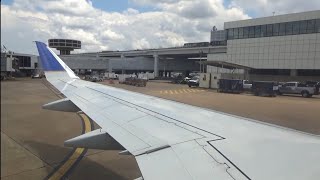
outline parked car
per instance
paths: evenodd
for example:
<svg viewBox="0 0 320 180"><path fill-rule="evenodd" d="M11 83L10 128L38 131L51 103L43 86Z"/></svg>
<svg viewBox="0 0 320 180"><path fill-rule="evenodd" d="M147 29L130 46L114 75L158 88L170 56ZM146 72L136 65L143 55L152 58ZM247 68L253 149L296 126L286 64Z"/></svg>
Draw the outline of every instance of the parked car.
<svg viewBox="0 0 320 180"><path fill-rule="evenodd" d="M199 76L195 76L191 78L188 82L188 86L191 87L193 86L198 87L199 85Z"/></svg>
<svg viewBox="0 0 320 180"><path fill-rule="evenodd" d="M192 79L189 77L185 77L184 80L185 83L188 83L189 79L190 80Z"/></svg>
<svg viewBox="0 0 320 180"><path fill-rule="evenodd" d="M252 86L252 83L247 80L243 80L243 89L245 90L249 90L247 91L251 90Z"/></svg>
<svg viewBox="0 0 320 180"><path fill-rule="evenodd" d="M300 94L304 97L313 97L311 96L315 95L319 94L319 87L309 87L305 84L304 84L297 82L288 82L284 84L279 86L278 92L280 95L283 94Z"/></svg>
<svg viewBox="0 0 320 180"><path fill-rule="evenodd" d="M320 82L314 81L306 81L305 85L306 83L306 86L311 87L320 87Z"/></svg>
<svg viewBox="0 0 320 180"><path fill-rule="evenodd" d="M103 79L97 75L92 75L94 76L90 76L90 81L94 82L103 81Z"/></svg>
<svg viewBox="0 0 320 180"><path fill-rule="evenodd" d="M187 84L188 82L191 78L187 77L182 76L184 75L179 74L176 76L175 74L173 77L172 83L179 84Z"/></svg>

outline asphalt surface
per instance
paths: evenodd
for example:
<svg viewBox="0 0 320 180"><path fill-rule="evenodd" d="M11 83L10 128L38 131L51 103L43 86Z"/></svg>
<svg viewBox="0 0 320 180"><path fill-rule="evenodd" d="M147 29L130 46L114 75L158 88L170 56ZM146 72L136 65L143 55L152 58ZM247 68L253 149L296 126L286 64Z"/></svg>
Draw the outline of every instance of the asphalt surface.
<svg viewBox="0 0 320 180"><path fill-rule="evenodd" d="M63 147L63 142L68 139L72 138L81 134L83 130L81 119L76 113L65 113L40 109L43 104L59 99L58 96L44 85L42 80L28 78L1 82L1 179L42 179L59 166L72 150L72 148ZM197 88L190 88L186 85L179 85L166 83L152 82L148 82L147 87L137 87L115 83L111 85L108 80L100 84L104 84L185 103L193 105L225 112L295 129L302 131L316 134L320 134L320 97L316 96L312 98L303 98L299 96L280 96L272 98L266 97L258 97L247 94L230 94L218 93L212 90ZM70 179L134 179L140 176L138 167L133 157L125 155L119 155L117 151L89 150L84 157L73 169L67 176Z"/></svg>
<svg viewBox="0 0 320 180"><path fill-rule="evenodd" d="M40 109L43 104L59 99L59 97L45 86L40 79L18 79L14 81L7 81L1 82L1 179L43 179L64 161L66 156L74 149L62 146L65 140L78 136L82 133L82 122L79 116L75 113L58 112ZM133 180L141 175L135 160L132 156L122 155L118 155L118 151L89 150L82 159L68 176L69 179L85 180L88 179L112 179L119 180L128 179Z"/></svg>

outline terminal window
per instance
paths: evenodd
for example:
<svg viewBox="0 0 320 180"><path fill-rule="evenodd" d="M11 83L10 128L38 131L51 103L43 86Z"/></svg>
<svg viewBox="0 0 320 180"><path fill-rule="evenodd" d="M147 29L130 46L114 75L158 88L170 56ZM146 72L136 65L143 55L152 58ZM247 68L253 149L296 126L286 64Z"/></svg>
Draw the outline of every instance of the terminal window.
<svg viewBox="0 0 320 180"><path fill-rule="evenodd" d="M268 24L253 26L235 28L231 28L226 30L228 40L236 39L257 38L262 37L281 36L290 35L303 34L316 33L320 33L320 19L313 19L309 20L297 21L289 22L270 24Z"/></svg>
<svg viewBox="0 0 320 180"><path fill-rule="evenodd" d="M13 56L18 59L19 65L19 67L31 67L31 57L27 56Z"/></svg>

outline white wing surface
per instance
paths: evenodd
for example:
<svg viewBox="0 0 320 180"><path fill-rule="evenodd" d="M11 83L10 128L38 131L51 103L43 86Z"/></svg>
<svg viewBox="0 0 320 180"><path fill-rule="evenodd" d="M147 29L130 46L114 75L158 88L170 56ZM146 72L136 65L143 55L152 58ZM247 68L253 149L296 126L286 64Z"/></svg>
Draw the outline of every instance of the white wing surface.
<svg viewBox="0 0 320 180"><path fill-rule="evenodd" d="M66 96L66 98L98 124L101 128L100 131L74 138L78 141L91 139L97 143L107 143L111 139L119 143L126 151L135 156L142 174L142 178L147 180L168 179L202 180L211 179L223 180L234 179L281 180L285 179L296 180L306 179L318 180L320 176L320 138L317 136L263 123L248 119L163 99L89 82L79 79L44 43L36 42L47 80L62 93Z"/></svg>

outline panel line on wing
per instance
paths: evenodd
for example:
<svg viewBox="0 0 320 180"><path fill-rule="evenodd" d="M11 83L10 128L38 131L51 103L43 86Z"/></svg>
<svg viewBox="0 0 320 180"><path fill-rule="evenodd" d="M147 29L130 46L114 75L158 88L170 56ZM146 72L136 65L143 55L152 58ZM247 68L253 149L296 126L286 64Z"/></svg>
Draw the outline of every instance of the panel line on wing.
<svg viewBox="0 0 320 180"><path fill-rule="evenodd" d="M226 170L225 170L229 175L232 179L236 180L233 176L229 171L230 167L231 168L227 163L223 162L221 162L217 159L205 148L207 145L200 144L198 141L199 140L195 140L196 143L200 146L201 146L204 151L217 163L223 166L226 166ZM225 140L223 139L217 139L213 140L206 141L207 143L209 142L216 141Z"/></svg>
<svg viewBox="0 0 320 180"><path fill-rule="evenodd" d="M104 92L100 91L99 90L88 87L86 87L92 90L103 94L119 100L138 107L149 111L154 113L165 117L181 123L194 128L213 135L219 137L223 139L225 139L225 138L221 136L205 130L192 125L176 119L165 115L160 113L144 107L138 105L127 101L114 96L108 94Z"/></svg>
<svg viewBox="0 0 320 180"><path fill-rule="evenodd" d="M220 151L212 144L210 143L213 141L207 141L208 144L217 152L225 159L234 167L244 176L249 180L251 180L251 178L245 173L236 165L225 155Z"/></svg>
<svg viewBox="0 0 320 180"><path fill-rule="evenodd" d="M76 79L72 79L70 83L70 81L68 82L65 81L61 79L58 79L58 80L63 82L67 84L76 88L79 88L71 83L74 82L76 81Z"/></svg>
<svg viewBox="0 0 320 180"><path fill-rule="evenodd" d="M131 106L129 106L128 102L117 98L115 100L115 98L111 96L107 97L105 95L107 94L103 93L102 93L104 98L107 98L111 100L121 104L127 107L135 109L135 110L143 113L147 115L140 116L129 121L126 121L126 123L137 120L146 116L151 116L157 119L158 120L163 121L167 123L171 124L178 127L190 132L196 134L203 137L200 138L204 138L207 137L198 132L187 128L183 126L183 125L181 122L178 122L178 123L167 120L166 119L174 120L172 118L168 118L160 114L156 114L151 111L147 109L143 109L147 111L145 111L141 110L144 108L142 108L139 106L138 106L139 108L134 104L131 103ZM117 121L113 121L116 123L120 125ZM157 116L157 115L161 115L162 117ZM219 138L221 138L220 136ZM150 113L151 112L153 113Z"/></svg>

